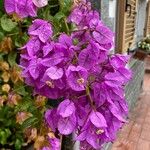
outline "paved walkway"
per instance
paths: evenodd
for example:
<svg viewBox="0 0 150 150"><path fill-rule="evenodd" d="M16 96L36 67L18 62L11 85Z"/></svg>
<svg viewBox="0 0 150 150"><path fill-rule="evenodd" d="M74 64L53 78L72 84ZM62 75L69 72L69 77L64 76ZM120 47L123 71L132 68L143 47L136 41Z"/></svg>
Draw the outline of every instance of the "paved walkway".
<svg viewBox="0 0 150 150"><path fill-rule="evenodd" d="M139 99L133 111L130 113L129 118L129 123L125 125L124 126L121 130L120 135L119 133L118 138L114 144L111 150L150 150L150 73L145 75L144 84L144 90Z"/></svg>

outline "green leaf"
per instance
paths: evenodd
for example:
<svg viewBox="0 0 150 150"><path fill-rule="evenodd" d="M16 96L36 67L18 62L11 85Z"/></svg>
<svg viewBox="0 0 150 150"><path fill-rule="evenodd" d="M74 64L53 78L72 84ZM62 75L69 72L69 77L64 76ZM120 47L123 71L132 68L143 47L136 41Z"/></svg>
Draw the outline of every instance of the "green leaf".
<svg viewBox="0 0 150 150"><path fill-rule="evenodd" d="M0 11L4 10L3 9L3 0L0 0Z"/></svg>
<svg viewBox="0 0 150 150"><path fill-rule="evenodd" d="M3 58L5 54L5 53L0 52L0 60L3 60Z"/></svg>
<svg viewBox="0 0 150 150"><path fill-rule="evenodd" d="M29 118L23 122L22 127L23 129L31 127L33 127L38 124L39 120L38 122L38 118L34 117L31 117Z"/></svg>
<svg viewBox="0 0 150 150"><path fill-rule="evenodd" d="M18 36L15 37L15 46L19 48L23 46L27 41L28 40L28 36L25 32L22 37Z"/></svg>
<svg viewBox="0 0 150 150"><path fill-rule="evenodd" d="M7 143L7 134L3 131L1 131L0 134L0 142L3 146L4 145Z"/></svg>
<svg viewBox="0 0 150 150"><path fill-rule="evenodd" d="M58 22L59 21L65 17L64 13L63 12L59 12L54 16L54 20L55 18Z"/></svg>
<svg viewBox="0 0 150 150"><path fill-rule="evenodd" d="M15 148L16 150L20 150L22 146L22 141L20 139L16 139L15 144Z"/></svg>
<svg viewBox="0 0 150 150"><path fill-rule="evenodd" d="M4 31L11 32L17 25L17 23L12 21L12 20L6 17L6 15L3 15L3 16L0 21L1 21L1 26Z"/></svg>
<svg viewBox="0 0 150 150"><path fill-rule="evenodd" d="M2 32L0 32L0 43L2 41L4 37L4 33Z"/></svg>
<svg viewBox="0 0 150 150"><path fill-rule="evenodd" d="M8 138L11 134L11 133L10 129L5 129L5 132Z"/></svg>
<svg viewBox="0 0 150 150"><path fill-rule="evenodd" d="M32 100L28 99L30 100L23 100L22 103L19 104L16 108L16 109L18 112L23 111L28 111L29 108L32 107L33 103L32 104Z"/></svg>
<svg viewBox="0 0 150 150"><path fill-rule="evenodd" d="M21 84L16 84L18 85L14 85L14 91L19 94L23 96L29 95L28 94L25 89L25 86Z"/></svg>
<svg viewBox="0 0 150 150"><path fill-rule="evenodd" d="M10 66L14 66L16 63L16 61L17 53L12 51L13 52L9 53L8 57L8 61L10 65Z"/></svg>
<svg viewBox="0 0 150 150"><path fill-rule="evenodd" d="M70 12L72 7L71 7L73 3L73 1L71 0L64 0L64 2L62 10L65 15L69 15L69 11Z"/></svg>

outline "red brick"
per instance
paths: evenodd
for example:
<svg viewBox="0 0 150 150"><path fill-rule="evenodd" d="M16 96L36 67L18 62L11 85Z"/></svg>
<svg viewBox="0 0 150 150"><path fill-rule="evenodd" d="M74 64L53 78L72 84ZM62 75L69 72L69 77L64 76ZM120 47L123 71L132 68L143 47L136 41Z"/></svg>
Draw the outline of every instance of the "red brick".
<svg viewBox="0 0 150 150"><path fill-rule="evenodd" d="M150 150L150 142L149 142L145 140L140 139L136 147L136 150Z"/></svg>
<svg viewBox="0 0 150 150"><path fill-rule="evenodd" d="M121 132L118 134L118 138L121 139L127 139L129 134L126 132Z"/></svg>
<svg viewBox="0 0 150 150"><path fill-rule="evenodd" d="M148 116L146 116L145 119L144 123L146 123L150 125L150 117Z"/></svg>
<svg viewBox="0 0 150 150"><path fill-rule="evenodd" d="M134 142L138 142L138 141L140 137L140 132L136 132L132 131L131 132L128 137L128 140Z"/></svg>
<svg viewBox="0 0 150 150"><path fill-rule="evenodd" d="M129 142L128 145L128 149L125 150L136 150L136 143L132 142Z"/></svg>
<svg viewBox="0 0 150 150"><path fill-rule="evenodd" d="M130 122L125 124L120 131L121 134L125 134L123 133L128 134L131 132L132 127L134 123L134 121L130 121Z"/></svg>
<svg viewBox="0 0 150 150"><path fill-rule="evenodd" d="M144 123L142 127L143 130L147 130L150 131L150 125L148 123Z"/></svg>
<svg viewBox="0 0 150 150"><path fill-rule="evenodd" d="M136 143L132 142L128 140L121 140L123 141L119 141L121 142L117 144L119 145L113 145L113 146L112 150L136 150Z"/></svg>
<svg viewBox="0 0 150 150"><path fill-rule="evenodd" d="M144 91L140 96L140 97L135 106L135 107L129 115L129 123L125 125L124 126L121 130L119 134L118 133L118 138L114 144L112 150L150 150L150 74L146 74L145 76L144 87Z"/></svg>
<svg viewBox="0 0 150 150"><path fill-rule="evenodd" d="M137 123L142 125L144 122L144 117L142 118L138 118L136 119L136 123Z"/></svg>
<svg viewBox="0 0 150 150"><path fill-rule="evenodd" d="M132 128L132 132L135 132L139 134L141 133L142 125L140 124L135 123Z"/></svg>
<svg viewBox="0 0 150 150"><path fill-rule="evenodd" d="M141 137L141 139L150 141L150 131L148 130L143 129L141 133L140 139Z"/></svg>

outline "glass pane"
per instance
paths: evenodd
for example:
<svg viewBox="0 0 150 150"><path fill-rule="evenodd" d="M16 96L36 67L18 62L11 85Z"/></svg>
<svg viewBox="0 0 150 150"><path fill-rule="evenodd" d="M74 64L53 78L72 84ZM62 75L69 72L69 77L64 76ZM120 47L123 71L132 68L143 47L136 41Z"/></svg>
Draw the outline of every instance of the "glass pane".
<svg viewBox="0 0 150 150"><path fill-rule="evenodd" d="M136 35L135 33L136 37L136 40L137 42L142 39L144 35L145 21L143 20L146 20L146 13L145 9L146 11L147 1L141 0L139 0L138 3L137 15L136 26L135 31Z"/></svg>
<svg viewBox="0 0 150 150"><path fill-rule="evenodd" d="M102 19L108 27L110 27L111 30L115 32L115 25L116 11L116 0L101 0L101 15Z"/></svg>

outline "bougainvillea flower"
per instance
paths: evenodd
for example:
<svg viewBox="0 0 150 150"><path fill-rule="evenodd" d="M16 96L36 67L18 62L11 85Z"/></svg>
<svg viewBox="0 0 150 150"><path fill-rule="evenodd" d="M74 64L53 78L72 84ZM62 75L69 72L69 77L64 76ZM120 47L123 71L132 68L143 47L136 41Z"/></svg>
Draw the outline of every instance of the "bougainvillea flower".
<svg viewBox="0 0 150 150"><path fill-rule="evenodd" d="M69 36L65 34L61 34L59 38L59 43L60 43L68 47L70 47L72 44L72 40L70 36L69 38Z"/></svg>
<svg viewBox="0 0 150 150"><path fill-rule="evenodd" d="M59 105L57 110L57 114L56 111L56 109L50 110L47 111L45 115L45 118L50 128L51 128L54 132L57 127L59 131L59 132L64 135L68 135L73 132L76 126L76 122L77 120L75 114L75 107L73 103L73 101L72 103L69 99L65 100L61 103ZM55 123L53 122L55 118L55 121L56 119Z"/></svg>
<svg viewBox="0 0 150 150"><path fill-rule="evenodd" d="M99 135L103 133L104 132L103 128L98 128L93 125L89 120L83 127L81 130L80 134L76 137L76 140L81 141L81 146L82 144L82 143L86 142L85 148L86 147L87 149L88 145L90 145L95 149L100 149L101 147L100 145L101 141L99 137Z"/></svg>
<svg viewBox="0 0 150 150"><path fill-rule="evenodd" d="M51 129L54 133L57 127L57 124L59 117L57 113L57 109L50 109L46 111L45 115L45 119L48 124L48 125Z"/></svg>
<svg viewBox="0 0 150 150"><path fill-rule="evenodd" d="M97 128L106 127L107 127L106 121L103 115L99 112L92 111L89 118L90 118L91 124L92 122L94 126L95 125Z"/></svg>
<svg viewBox="0 0 150 150"><path fill-rule="evenodd" d="M49 138L50 148L50 150L60 150L61 149L60 145L61 147L60 140L56 138Z"/></svg>
<svg viewBox="0 0 150 150"><path fill-rule="evenodd" d="M70 134L75 130L76 126L76 120L77 122L75 114L72 114L72 115L66 118L63 118L61 117L58 122L58 129L61 134L65 135L69 135Z"/></svg>
<svg viewBox="0 0 150 150"><path fill-rule="evenodd" d="M30 37L28 43L22 48L21 60L20 64L23 70L23 75L27 84L33 87L34 95L39 94L47 97L51 101L56 100L60 102L57 107L46 110L45 115L45 121L47 126L55 133L59 139L61 135L68 135L72 133L76 133L75 140L81 143L80 150L95 149L100 149L104 143L111 142L115 139L117 131L126 121L125 119L128 112L127 102L125 100L125 84L131 79L131 73L126 65L128 60L128 57L118 54L109 54L113 44L113 33L109 28L105 26L100 17L98 12L92 10L91 4L85 0L81 0L78 4L73 7L70 15L68 18L69 23L74 27L74 31L69 31L71 35L67 35L65 32L59 33L53 36L52 26L47 20L36 19L29 28L28 33ZM52 142L56 146L53 150L58 150L57 143L57 139L53 139L45 149L53 149ZM39 1L37 6L44 5L43 1Z"/></svg>
<svg viewBox="0 0 150 150"><path fill-rule="evenodd" d="M52 67L50 67L50 68L46 70L46 73L49 78L53 80L56 80L62 78L63 74L63 72L62 68Z"/></svg>
<svg viewBox="0 0 150 150"><path fill-rule="evenodd" d="M41 43L39 39L36 37L32 37L34 38L31 38L25 46L20 49L26 49L28 53L29 56L32 57L36 55L37 53L37 51L38 53L41 48Z"/></svg>
<svg viewBox="0 0 150 150"><path fill-rule="evenodd" d="M91 70L91 67L95 66L95 65L98 61L100 49L99 50L99 45L93 41L90 41L90 42L87 48L81 51L81 53L79 55L79 65L89 70L90 68Z"/></svg>
<svg viewBox="0 0 150 150"><path fill-rule="evenodd" d="M74 103L67 99L68 100L65 100L59 104L58 108L57 109L57 113L64 118L67 117L71 116L75 111L75 107Z"/></svg>
<svg viewBox="0 0 150 150"><path fill-rule="evenodd" d="M14 13L16 8L15 9L16 5L16 0L5 0L5 9L8 14L10 14Z"/></svg>
<svg viewBox="0 0 150 150"><path fill-rule="evenodd" d="M33 79L37 79L39 77L40 73L39 66L38 68L39 64L39 61L36 59L32 59L30 62L30 64L28 68L27 67L28 70L27 71L29 72Z"/></svg>
<svg viewBox="0 0 150 150"><path fill-rule="evenodd" d="M37 9L35 5L33 4L32 0L20 0L22 1L14 0L5 0L5 9L8 14L11 14L16 13L19 17L24 18L30 16L35 17L37 14Z"/></svg>
<svg viewBox="0 0 150 150"><path fill-rule="evenodd" d="M110 30L110 29L102 25L99 26L95 29L97 30L93 32L93 37L98 43L103 44L107 44L111 42L114 35L113 34Z"/></svg>
<svg viewBox="0 0 150 150"><path fill-rule="evenodd" d="M129 56L122 55L118 54L114 55L116 56L112 56L111 61L111 63L116 69L122 67L120 66L124 67L127 63L129 59Z"/></svg>
<svg viewBox="0 0 150 150"><path fill-rule="evenodd" d="M43 150L51 150L50 146L46 146L41 149Z"/></svg>
<svg viewBox="0 0 150 150"><path fill-rule="evenodd" d="M65 100L59 104L58 108L57 109L57 114L61 116L60 117L58 121L58 129L61 134L68 135L73 132L76 126L76 122L75 109L74 103L67 99Z"/></svg>
<svg viewBox="0 0 150 150"><path fill-rule="evenodd" d="M85 87L87 78L87 74L88 74L86 69L80 66L74 67L76 66L69 66L69 67L66 72L67 80L68 78L68 83L71 88L76 91L80 91L85 90Z"/></svg>
<svg viewBox="0 0 150 150"><path fill-rule="evenodd" d="M43 7L47 5L48 4L48 0L32 0L35 5L36 6L40 8L41 7Z"/></svg>
<svg viewBox="0 0 150 150"><path fill-rule="evenodd" d="M43 56L45 57L46 56L53 50L54 46L54 42L47 42L43 47Z"/></svg>
<svg viewBox="0 0 150 150"><path fill-rule="evenodd" d="M30 27L28 31L29 35L36 36L44 43L48 41L48 40L52 35L53 32L52 29L50 22L49 24L48 21L45 21L41 19L37 19L35 20L34 20L32 25Z"/></svg>

